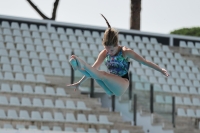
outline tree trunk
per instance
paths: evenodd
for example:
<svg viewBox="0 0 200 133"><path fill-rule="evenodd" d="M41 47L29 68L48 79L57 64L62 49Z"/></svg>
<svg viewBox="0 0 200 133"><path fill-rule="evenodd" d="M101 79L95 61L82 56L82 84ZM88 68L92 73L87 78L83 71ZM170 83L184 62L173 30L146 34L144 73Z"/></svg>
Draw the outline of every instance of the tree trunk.
<svg viewBox="0 0 200 133"><path fill-rule="evenodd" d="M131 6L130 4L131 8L131 12L130 23L130 29L140 30L140 19L141 5L141 0L131 0Z"/></svg>

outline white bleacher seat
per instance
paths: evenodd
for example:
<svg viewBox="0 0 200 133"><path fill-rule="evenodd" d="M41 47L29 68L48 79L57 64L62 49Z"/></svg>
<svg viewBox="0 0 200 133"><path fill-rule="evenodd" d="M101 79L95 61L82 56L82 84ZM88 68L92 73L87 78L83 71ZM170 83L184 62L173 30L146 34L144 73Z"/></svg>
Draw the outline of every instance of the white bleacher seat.
<svg viewBox="0 0 200 133"><path fill-rule="evenodd" d="M52 46L51 40L47 39L44 39L43 44L45 46L53 47Z"/></svg>
<svg viewBox="0 0 200 133"><path fill-rule="evenodd" d="M30 117L27 111L25 110L20 110L19 113L19 119L24 120L29 120L30 118Z"/></svg>
<svg viewBox="0 0 200 133"><path fill-rule="evenodd" d="M59 40L64 41L68 41L68 39L66 35L60 35Z"/></svg>
<svg viewBox="0 0 200 133"><path fill-rule="evenodd" d="M2 109L0 109L0 118L2 119L6 119L6 114L4 110Z"/></svg>
<svg viewBox="0 0 200 133"><path fill-rule="evenodd" d="M166 81L167 79L167 84L171 85L175 85L176 84L173 78L167 78Z"/></svg>
<svg viewBox="0 0 200 133"><path fill-rule="evenodd" d="M108 133L108 130L106 129L99 129L99 133Z"/></svg>
<svg viewBox="0 0 200 133"><path fill-rule="evenodd" d="M35 31L32 32L32 37L35 38L40 38L40 33Z"/></svg>
<svg viewBox="0 0 200 133"><path fill-rule="evenodd" d="M14 77L12 72L5 72L4 75L4 79L7 80L14 80Z"/></svg>
<svg viewBox="0 0 200 133"><path fill-rule="evenodd" d="M149 56L148 50L144 49L142 49L141 52L142 56ZM150 55L153 56L155 55L151 55L152 53L152 51L150 51ZM154 51L153 50L153 52L154 52Z"/></svg>
<svg viewBox="0 0 200 133"><path fill-rule="evenodd" d="M54 53L50 53L49 56L49 60L58 60L57 55Z"/></svg>
<svg viewBox="0 0 200 133"><path fill-rule="evenodd" d="M172 92L176 93L180 93L180 90L178 85L172 85L171 88Z"/></svg>
<svg viewBox="0 0 200 133"><path fill-rule="evenodd" d="M82 101L77 101L77 109L80 110L91 110L91 109L86 107L85 103Z"/></svg>
<svg viewBox="0 0 200 133"><path fill-rule="evenodd" d="M1 85L1 91L4 92L11 92L11 89L9 84L3 83Z"/></svg>
<svg viewBox="0 0 200 133"><path fill-rule="evenodd" d="M44 53L45 51L43 46L38 46L37 44L36 49L37 50L35 51L40 52ZM30 45L27 45L27 47L30 47ZM33 46L32 45L32 47L33 47Z"/></svg>
<svg viewBox="0 0 200 133"><path fill-rule="evenodd" d="M55 53L58 54L64 54L64 52L62 48L60 47L56 47L55 49Z"/></svg>
<svg viewBox="0 0 200 133"><path fill-rule="evenodd" d="M192 80L196 80L196 77L194 73L189 73L188 76L188 78Z"/></svg>
<svg viewBox="0 0 200 133"><path fill-rule="evenodd" d="M111 129L110 132L111 133L119 133L119 131L115 129Z"/></svg>
<svg viewBox="0 0 200 133"><path fill-rule="evenodd" d="M34 59L38 59L38 54L35 52L31 51L29 55L29 58Z"/></svg>
<svg viewBox="0 0 200 133"><path fill-rule="evenodd" d="M42 86L35 86L35 94L40 94L44 95L45 94L44 90Z"/></svg>
<svg viewBox="0 0 200 133"><path fill-rule="evenodd" d="M55 103L55 107L58 108L66 108L66 106L65 106L63 101L59 99L56 99Z"/></svg>
<svg viewBox="0 0 200 133"><path fill-rule="evenodd" d="M63 88L58 87L57 89L56 87L56 95L62 96L66 96L66 93Z"/></svg>
<svg viewBox="0 0 200 133"><path fill-rule="evenodd" d="M8 42L6 44L6 49L16 49L14 43Z"/></svg>
<svg viewBox="0 0 200 133"><path fill-rule="evenodd" d="M10 64L3 64L2 66L2 70L5 71L12 72L12 68Z"/></svg>
<svg viewBox="0 0 200 133"><path fill-rule="evenodd" d="M141 38L138 36L134 36L134 42L142 42Z"/></svg>
<svg viewBox="0 0 200 133"><path fill-rule="evenodd" d="M31 102L29 98L22 97L21 101L21 105L24 106L28 106L28 107L32 106ZM30 94L31 94L31 93L30 92Z"/></svg>
<svg viewBox="0 0 200 133"><path fill-rule="evenodd" d="M18 54L16 50L9 50L9 56L14 57L18 57Z"/></svg>
<svg viewBox="0 0 200 133"><path fill-rule="evenodd" d="M46 87L45 91L46 89L46 93L44 94L49 95L55 95L55 92L53 87Z"/></svg>
<svg viewBox="0 0 200 133"><path fill-rule="evenodd" d="M22 90L21 85L17 84L13 84L12 87L12 92L17 93L22 93Z"/></svg>
<svg viewBox="0 0 200 133"><path fill-rule="evenodd" d="M48 66L49 67L45 67L44 70L44 74L47 75L54 75L53 72L53 70Z"/></svg>
<svg viewBox="0 0 200 133"><path fill-rule="evenodd" d="M37 47L36 45L36 50L35 49L34 45L26 45L26 51L28 52L29 51L33 51L33 52L37 51L37 50L39 51L37 52L41 51L42 53L42 49L39 50L37 49Z"/></svg>
<svg viewBox="0 0 200 133"><path fill-rule="evenodd" d="M24 66L24 73L33 73L32 67L30 66ZM30 75L30 77L31 77L31 76Z"/></svg>
<svg viewBox="0 0 200 133"><path fill-rule="evenodd" d="M119 36L119 41L124 41L125 39L124 35L122 34L117 35Z"/></svg>
<svg viewBox="0 0 200 133"><path fill-rule="evenodd" d="M194 110L190 109L187 109L186 112L187 112L187 116L190 117L196 117L195 112L194 114Z"/></svg>
<svg viewBox="0 0 200 133"><path fill-rule="evenodd" d="M87 119L85 115L86 114L77 114L77 122L82 123L88 123Z"/></svg>
<svg viewBox="0 0 200 133"><path fill-rule="evenodd" d="M17 124L16 127L16 129L21 130L26 130L25 126L20 124Z"/></svg>
<svg viewBox="0 0 200 133"><path fill-rule="evenodd" d="M16 46L16 49L21 51L21 50L25 51L25 48L23 44L22 43L18 43Z"/></svg>
<svg viewBox="0 0 200 133"><path fill-rule="evenodd" d="M41 65L43 67L51 67L50 62L47 60L42 60Z"/></svg>
<svg viewBox="0 0 200 133"><path fill-rule="evenodd" d="M72 42L77 42L77 40L75 36L74 35L70 35L69 37L69 41Z"/></svg>
<svg viewBox="0 0 200 133"><path fill-rule="evenodd" d="M165 96L165 103L172 104L172 97L170 96Z"/></svg>
<svg viewBox="0 0 200 133"><path fill-rule="evenodd" d="M10 64L10 61L8 57L6 56L1 56L0 58L1 60L0 61L1 63ZM0 43L0 45L1 45L1 44Z"/></svg>
<svg viewBox="0 0 200 133"><path fill-rule="evenodd" d="M66 113L66 121L69 122L76 122L76 121L75 117L73 113Z"/></svg>
<svg viewBox="0 0 200 133"><path fill-rule="evenodd" d="M95 38L100 38L99 32L95 31L92 31L92 37Z"/></svg>
<svg viewBox="0 0 200 133"><path fill-rule="evenodd" d="M165 103L163 96L159 95L156 95L156 102L159 103Z"/></svg>
<svg viewBox="0 0 200 133"><path fill-rule="evenodd" d="M25 81L25 78L23 73L15 73L15 80L21 81Z"/></svg>
<svg viewBox="0 0 200 133"><path fill-rule="evenodd" d="M26 37L24 39L24 43L27 44L34 44L32 38Z"/></svg>
<svg viewBox="0 0 200 133"><path fill-rule="evenodd" d="M195 73L199 73L200 72L198 68L199 67L192 67L192 72Z"/></svg>
<svg viewBox="0 0 200 133"><path fill-rule="evenodd" d="M183 103L186 105L192 105L192 103L189 97L184 97L183 99Z"/></svg>
<svg viewBox="0 0 200 133"><path fill-rule="evenodd" d="M166 52L170 52L170 50L168 46L164 45L162 45L162 49L164 53L164 50Z"/></svg>
<svg viewBox="0 0 200 133"><path fill-rule="evenodd" d="M90 37L92 36L90 31L88 30L84 30L83 32L83 36Z"/></svg>
<svg viewBox="0 0 200 133"><path fill-rule="evenodd" d="M12 42L13 44L14 40L13 37L8 35L5 35L5 41L8 42Z"/></svg>
<svg viewBox="0 0 200 133"><path fill-rule="evenodd" d="M190 85L189 89L189 93L192 94L198 94L198 92L195 87L191 87Z"/></svg>
<svg viewBox="0 0 200 133"><path fill-rule="evenodd" d="M46 26L40 25L39 27L39 31L42 32L47 32L47 30Z"/></svg>
<svg viewBox="0 0 200 133"><path fill-rule="evenodd" d="M180 73L181 80L182 79L188 79L187 73L183 72L184 73Z"/></svg>
<svg viewBox="0 0 200 133"><path fill-rule="evenodd" d="M184 109L180 108L177 109L177 114L178 116L182 116L186 117L187 116Z"/></svg>
<svg viewBox="0 0 200 133"><path fill-rule="evenodd" d="M60 41L56 40L53 40L52 46L53 45L55 47L61 47L61 45Z"/></svg>
<svg viewBox="0 0 200 133"><path fill-rule="evenodd" d="M21 65L30 66L31 66L30 60L27 58L22 58L21 61Z"/></svg>
<svg viewBox="0 0 200 133"><path fill-rule="evenodd" d="M97 133L96 129L92 128L88 128L88 133Z"/></svg>
<svg viewBox="0 0 200 133"><path fill-rule="evenodd" d="M54 105L51 99L44 99L44 107L54 108Z"/></svg>
<svg viewBox="0 0 200 133"><path fill-rule="evenodd" d="M68 59L67 60L66 55L62 54L58 54L58 60L61 61L67 61Z"/></svg>
<svg viewBox="0 0 200 133"><path fill-rule="evenodd" d="M178 60L179 65L184 66L186 65L185 60L181 59Z"/></svg>
<svg viewBox="0 0 200 133"><path fill-rule="evenodd" d="M11 35L12 37L12 33L10 29L3 29L3 34L6 35Z"/></svg>
<svg viewBox="0 0 200 133"><path fill-rule="evenodd" d="M12 129L13 130L14 129L12 125L7 123L6 122L3 126L3 129Z"/></svg>
<svg viewBox="0 0 200 133"><path fill-rule="evenodd" d="M8 53L6 49L0 49L0 56L8 56Z"/></svg>
<svg viewBox="0 0 200 133"><path fill-rule="evenodd" d="M193 98L192 100L192 104L195 106L200 106L200 102L199 98Z"/></svg>
<svg viewBox="0 0 200 133"><path fill-rule="evenodd" d="M58 68L54 68L54 74L56 75L63 76L64 75L62 69Z"/></svg>
<svg viewBox="0 0 200 133"><path fill-rule="evenodd" d="M43 45L42 40L40 38L36 38L32 40L34 40L34 45Z"/></svg>
<svg viewBox="0 0 200 133"><path fill-rule="evenodd" d="M193 86L192 82L190 81L192 80L187 79L183 79L185 80L184 83L186 86Z"/></svg>
<svg viewBox="0 0 200 133"><path fill-rule="evenodd" d="M7 96L0 96L0 104L3 105L8 105L8 101L6 97Z"/></svg>
<svg viewBox="0 0 200 133"><path fill-rule="evenodd" d="M86 43L86 41L84 37L82 36L78 36L78 42L81 43Z"/></svg>
<svg viewBox="0 0 200 133"><path fill-rule="evenodd" d="M54 51L53 47L49 46L47 46L45 52L48 53L54 53Z"/></svg>
<svg viewBox="0 0 200 133"><path fill-rule="evenodd" d="M38 130L38 127L34 125L29 125L28 128L28 130Z"/></svg>
<svg viewBox="0 0 200 133"><path fill-rule="evenodd" d="M28 53L25 51L20 51L19 53L19 57L22 58L28 58Z"/></svg>
<svg viewBox="0 0 200 133"><path fill-rule="evenodd" d="M95 40L95 44L99 45L102 44L102 40L100 38L96 38Z"/></svg>
<svg viewBox="0 0 200 133"><path fill-rule="evenodd" d="M130 35L126 35L126 40L132 42L133 40L132 36Z"/></svg>
<svg viewBox="0 0 200 133"><path fill-rule="evenodd" d="M159 57L154 56L153 58L153 62L158 64L162 62L163 63L165 63L161 61ZM163 59L164 59L164 58L163 57Z"/></svg>
<svg viewBox="0 0 200 133"><path fill-rule="evenodd" d="M21 23L20 29L23 30L29 30L29 28L27 24L25 23Z"/></svg>
<svg viewBox="0 0 200 133"><path fill-rule="evenodd" d="M195 48L194 43L189 41L187 43L188 48Z"/></svg>
<svg viewBox="0 0 200 133"><path fill-rule="evenodd" d="M179 44L180 47L187 47L187 45L185 41L180 41Z"/></svg>
<svg viewBox="0 0 200 133"><path fill-rule="evenodd" d="M9 109L7 112L7 119L13 119L16 120L14 119L18 120L18 116L16 110Z"/></svg>
<svg viewBox="0 0 200 133"><path fill-rule="evenodd" d="M183 72L183 70L181 66L179 66L175 65L175 71L179 72Z"/></svg>
<svg viewBox="0 0 200 133"><path fill-rule="evenodd" d="M50 131L50 130L49 126L41 126L41 130L44 131Z"/></svg>
<svg viewBox="0 0 200 133"><path fill-rule="evenodd" d="M38 107L43 107L43 103L42 103L41 99L37 98L33 98L33 106Z"/></svg>
<svg viewBox="0 0 200 133"><path fill-rule="evenodd" d="M96 115L92 114L90 114L89 113L88 118L89 123L94 123L94 124L98 123L98 121Z"/></svg>
<svg viewBox="0 0 200 133"><path fill-rule="evenodd" d="M46 53L39 53L39 57L40 59L49 60L49 59Z"/></svg>
<svg viewBox="0 0 200 133"><path fill-rule="evenodd" d="M47 111L43 112L43 120L46 121L53 121L53 118L51 113L49 112L45 112Z"/></svg>
<svg viewBox="0 0 200 133"><path fill-rule="evenodd" d="M66 29L66 34L69 35L74 35L73 29L69 28Z"/></svg>
<svg viewBox="0 0 200 133"><path fill-rule="evenodd" d="M54 112L54 121L60 122L64 122L65 120L63 114L60 112Z"/></svg>
<svg viewBox="0 0 200 133"><path fill-rule="evenodd" d="M150 77L149 80L151 83L158 83L158 82L157 78L153 76L148 76ZM148 81L147 79L146 81ZM160 81L159 83L161 83Z"/></svg>
<svg viewBox="0 0 200 133"><path fill-rule="evenodd" d="M32 74L28 74L30 73L26 74L26 81L31 82L35 82L36 80L35 81L35 76Z"/></svg>
<svg viewBox="0 0 200 133"><path fill-rule="evenodd" d="M65 131L68 132L74 132L73 128L71 127L65 127Z"/></svg>
<svg viewBox="0 0 200 133"><path fill-rule="evenodd" d="M4 41L4 39L3 35L0 34L0 41Z"/></svg>
<svg viewBox="0 0 200 133"><path fill-rule="evenodd" d="M41 66L40 61L41 60L36 59L32 59L31 62L31 66L41 67L39 66Z"/></svg>
<svg viewBox="0 0 200 133"><path fill-rule="evenodd" d="M36 78L37 80L35 81L40 82L47 83L46 79L45 79L44 75L38 74L37 73Z"/></svg>
<svg viewBox="0 0 200 133"><path fill-rule="evenodd" d="M65 29L61 27L58 27L57 29L57 33L61 34L65 34Z"/></svg>
<svg viewBox="0 0 200 133"><path fill-rule="evenodd" d="M23 38L18 36L17 36L15 37L14 38L14 42L17 43L24 43Z"/></svg>
<svg viewBox="0 0 200 133"><path fill-rule="evenodd" d="M54 68L60 68L60 64L59 61L52 61L51 66Z"/></svg>
<svg viewBox="0 0 200 133"><path fill-rule="evenodd" d="M142 42L145 43L150 43L149 38L147 37L142 37Z"/></svg>
<svg viewBox="0 0 200 133"><path fill-rule="evenodd" d="M198 87L200 86L200 82L197 80L192 80L193 82L193 86Z"/></svg>
<svg viewBox="0 0 200 133"><path fill-rule="evenodd" d="M19 24L16 22L12 22L11 24L11 28L14 29L20 29Z"/></svg>
<svg viewBox="0 0 200 133"><path fill-rule="evenodd" d="M66 103L66 108L71 109L76 109L76 107L73 101L69 100L67 100Z"/></svg>
<svg viewBox="0 0 200 133"><path fill-rule="evenodd" d="M31 37L31 33L28 31L22 31L22 36L25 37ZM20 35L21 37L21 33L19 32L20 33L16 32L16 35Z"/></svg>
<svg viewBox="0 0 200 133"><path fill-rule="evenodd" d="M62 131L61 127L59 126L53 126L53 129L51 130L56 131Z"/></svg>
<svg viewBox="0 0 200 133"><path fill-rule="evenodd" d="M83 36L83 34L81 30L77 29L75 29L75 35L78 36Z"/></svg>
<svg viewBox="0 0 200 133"><path fill-rule="evenodd" d="M175 103L178 104L183 104L182 98L180 97L175 97Z"/></svg>
<svg viewBox="0 0 200 133"><path fill-rule="evenodd" d="M10 28L9 22L7 21L2 21L1 23L1 27L6 28Z"/></svg>
<svg viewBox="0 0 200 133"><path fill-rule="evenodd" d="M52 33L51 35L50 33L50 38L54 40L54 41L59 40L58 35L56 33Z"/></svg>
<svg viewBox="0 0 200 133"><path fill-rule="evenodd" d="M33 24L30 24L30 30L33 31L38 31L38 29L37 25Z"/></svg>
<svg viewBox="0 0 200 133"><path fill-rule="evenodd" d="M28 85L24 85L23 90L23 92L29 94L33 94L34 93L33 90L32 86Z"/></svg>
<svg viewBox="0 0 200 133"><path fill-rule="evenodd" d="M76 132L78 133L82 133L86 131L85 130L84 128L76 128Z"/></svg>
<svg viewBox="0 0 200 133"><path fill-rule="evenodd" d="M95 40L93 38L89 37L86 38L86 43L92 45L96 44L95 43ZM100 44L100 43L99 42L99 44Z"/></svg>
<svg viewBox="0 0 200 133"><path fill-rule="evenodd" d="M188 94L189 92L187 87L185 86L181 86L180 89L181 93L183 93Z"/></svg>
<svg viewBox="0 0 200 133"><path fill-rule="evenodd" d="M113 123L108 121L108 119L106 115L99 115L99 123L106 124L113 124Z"/></svg>

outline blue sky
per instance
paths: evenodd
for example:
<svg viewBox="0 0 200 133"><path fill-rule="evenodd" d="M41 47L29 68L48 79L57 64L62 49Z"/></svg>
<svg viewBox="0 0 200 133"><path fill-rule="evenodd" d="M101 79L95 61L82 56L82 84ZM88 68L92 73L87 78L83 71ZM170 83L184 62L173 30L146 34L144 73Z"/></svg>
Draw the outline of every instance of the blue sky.
<svg viewBox="0 0 200 133"><path fill-rule="evenodd" d="M161 33L168 34L171 30L187 27L196 27L200 25L200 19L199 15L200 11L199 4L200 6L200 0L147 0L142 0L141 21L141 31L157 33ZM60 1L57 13L57 17L56 21L73 23L90 25L97 26L106 26L104 19L100 15L101 12L107 18L110 23L112 27L123 29L129 29L130 13L130 0L60 0ZM35 11L27 2L26 0L0 0L0 15L8 15L29 18L42 19ZM32 0L43 12L45 14L50 17L51 16L54 0Z"/></svg>

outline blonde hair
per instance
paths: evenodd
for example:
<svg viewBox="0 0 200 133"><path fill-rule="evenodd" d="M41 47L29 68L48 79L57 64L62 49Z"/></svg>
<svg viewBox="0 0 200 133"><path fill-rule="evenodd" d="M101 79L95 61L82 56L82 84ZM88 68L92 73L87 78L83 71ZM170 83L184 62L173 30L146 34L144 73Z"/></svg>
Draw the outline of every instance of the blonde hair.
<svg viewBox="0 0 200 133"><path fill-rule="evenodd" d="M105 17L101 14L102 16L105 20L108 26L108 30L107 28L106 31L105 30L102 44L105 46L114 46L114 47L118 45L118 31L116 29L112 28L111 27L109 23Z"/></svg>

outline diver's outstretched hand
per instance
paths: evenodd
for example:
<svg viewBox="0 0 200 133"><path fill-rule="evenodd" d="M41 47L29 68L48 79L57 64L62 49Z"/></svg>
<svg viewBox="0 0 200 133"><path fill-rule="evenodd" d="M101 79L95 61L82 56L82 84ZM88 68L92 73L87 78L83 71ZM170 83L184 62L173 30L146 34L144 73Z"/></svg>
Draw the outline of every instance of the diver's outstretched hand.
<svg viewBox="0 0 200 133"><path fill-rule="evenodd" d="M66 85L67 87L75 89L73 90L75 91L79 88L80 84L78 81L77 83Z"/></svg>

